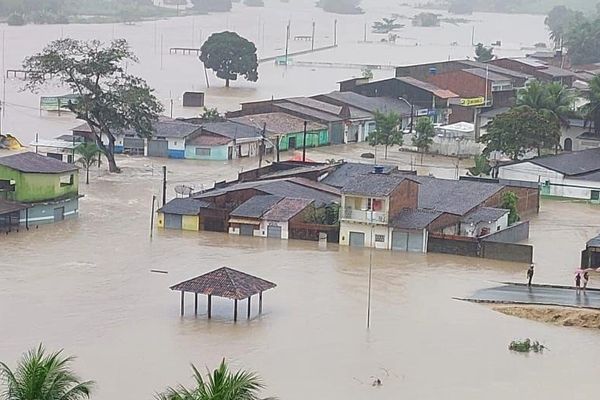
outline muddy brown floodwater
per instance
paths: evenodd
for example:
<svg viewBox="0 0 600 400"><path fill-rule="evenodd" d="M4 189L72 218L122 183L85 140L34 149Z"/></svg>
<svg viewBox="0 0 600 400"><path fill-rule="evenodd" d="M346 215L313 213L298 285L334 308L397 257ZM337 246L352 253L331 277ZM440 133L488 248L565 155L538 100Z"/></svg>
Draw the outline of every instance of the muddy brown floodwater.
<svg viewBox="0 0 600 400"><path fill-rule="evenodd" d="M91 186L82 185L81 215L79 219L0 238L0 359L13 364L21 352L43 341L50 348L65 348L67 353L79 355L76 367L83 377L97 380L96 400L127 399L150 399L153 393L171 384L191 382L189 364L213 366L224 356L235 366L258 370L268 385L268 392L285 400L326 399L505 399L510 398L589 399L598 387L594 377L600 375L600 335L597 331L555 326L502 315L486 307L452 300L499 280L523 280L526 266L469 258L373 251L372 329L366 330L368 250L343 248L331 244L324 250L317 243L234 237L219 233L158 231L152 241L149 237L150 198L160 190L159 160L122 158L123 175L94 174ZM544 200L541 215L533 220L531 241L536 247L536 282L568 282L585 240L596 233L600 220L596 206ZM225 264L276 282L279 287L265 294L265 315L233 324L231 301L214 301L214 320L208 321L204 313L195 318L190 297L185 318L179 317L179 295L170 291L168 286ZM179 182L205 184L251 167L253 163L221 163L168 161L170 190ZM552 350L541 355L521 356L507 351L509 341L526 336L540 340ZM383 380L383 387L373 388L370 384L375 376ZM151 269L167 270L169 274L152 274ZM323 157L317 152L308 152L311 159Z"/></svg>

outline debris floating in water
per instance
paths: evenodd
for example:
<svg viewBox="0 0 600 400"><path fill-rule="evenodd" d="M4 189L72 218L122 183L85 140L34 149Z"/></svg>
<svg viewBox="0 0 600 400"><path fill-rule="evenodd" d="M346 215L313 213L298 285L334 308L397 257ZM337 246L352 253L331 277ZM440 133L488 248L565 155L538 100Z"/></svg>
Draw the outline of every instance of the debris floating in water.
<svg viewBox="0 0 600 400"><path fill-rule="evenodd" d="M152 273L167 274L168 274L168 271L161 270L157 270L153 269L149 271Z"/></svg>
<svg viewBox="0 0 600 400"><path fill-rule="evenodd" d="M548 349L538 341L533 341L528 338L524 340L513 340L509 346L509 350L519 352L530 353L528 352L542 353L544 349Z"/></svg>

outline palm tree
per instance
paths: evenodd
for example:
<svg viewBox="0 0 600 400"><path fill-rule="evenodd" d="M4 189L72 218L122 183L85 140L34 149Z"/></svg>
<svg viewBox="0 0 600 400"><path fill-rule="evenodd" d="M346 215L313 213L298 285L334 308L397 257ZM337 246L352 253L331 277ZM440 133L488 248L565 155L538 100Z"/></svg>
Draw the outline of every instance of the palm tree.
<svg viewBox="0 0 600 400"><path fill-rule="evenodd" d="M569 119L574 113L573 107L574 101L574 96L572 92L562 84L557 82L549 83L544 83L534 80L527 84L526 88L521 90L517 102L517 106L527 106L545 114L552 115L559 120L562 126L569 127Z"/></svg>
<svg viewBox="0 0 600 400"><path fill-rule="evenodd" d="M534 109L539 110L545 108L546 104L545 95L546 97L546 92L543 84L537 80L533 80L526 84L525 88L520 90L518 94L517 105L520 106L528 106Z"/></svg>
<svg viewBox="0 0 600 400"><path fill-rule="evenodd" d="M193 364L192 366L196 387L189 389L181 385L175 388L168 388L165 393L159 394L156 400L261 400L258 393L265 387L258 375L252 372L245 371L241 370L234 373L230 371L224 359L220 365L212 374L208 373L206 379ZM275 398L266 398L262 400L274 399Z"/></svg>
<svg viewBox="0 0 600 400"><path fill-rule="evenodd" d="M62 356L62 350L51 354L46 354L44 347L40 344L36 349L32 349L22 356L14 371L0 361L0 376L2 384L2 391L0 391L0 399L5 400L71 400L88 399L94 382L88 381L83 382L72 371L69 366L75 358Z"/></svg>
<svg viewBox="0 0 600 400"><path fill-rule="evenodd" d="M74 151L80 156L76 162L81 165L86 171L86 184L89 184L89 173L91 166L98 162L100 155L102 152L98 145L95 143L88 142L90 143L82 143L76 147L75 147Z"/></svg>
<svg viewBox="0 0 600 400"><path fill-rule="evenodd" d="M592 80L589 85L589 91L587 95L588 102L583 108L584 116L585 114L586 126L593 126L595 134L600 134L600 75L596 75Z"/></svg>

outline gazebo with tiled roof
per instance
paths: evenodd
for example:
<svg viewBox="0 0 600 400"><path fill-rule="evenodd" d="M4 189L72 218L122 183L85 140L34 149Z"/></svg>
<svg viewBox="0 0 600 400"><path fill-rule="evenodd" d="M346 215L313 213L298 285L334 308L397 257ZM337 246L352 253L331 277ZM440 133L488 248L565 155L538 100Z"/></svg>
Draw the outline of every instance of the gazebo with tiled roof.
<svg viewBox="0 0 600 400"><path fill-rule="evenodd" d="M247 317L250 318L251 310L251 298L255 295L259 294L259 314L262 314L262 295L264 291L271 289L277 286L276 284L248 274L227 267L223 267L205 274L169 287L172 291L181 291L181 315L184 316L185 298L185 292L194 293L195 297L195 314L198 315L198 294L203 294L208 296L208 318L210 319L212 315L212 296L215 296L234 300L234 321L237 321L238 309L238 301L246 299L248 304Z"/></svg>

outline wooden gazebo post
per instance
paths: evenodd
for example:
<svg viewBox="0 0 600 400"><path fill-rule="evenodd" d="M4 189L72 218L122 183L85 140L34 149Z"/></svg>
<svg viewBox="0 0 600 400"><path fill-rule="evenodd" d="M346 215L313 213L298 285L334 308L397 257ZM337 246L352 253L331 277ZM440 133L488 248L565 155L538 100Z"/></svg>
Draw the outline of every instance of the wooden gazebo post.
<svg viewBox="0 0 600 400"><path fill-rule="evenodd" d="M208 297L208 307L207 305L208 311L208 319L211 319L212 315L212 295L209 294Z"/></svg>
<svg viewBox="0 0 600 400"><path fill-rule="evenodd" d="M181 293L181 316L184 316L184 311L185 291L182 290Z"/></svg>
<svg viewBox="0 0 600 400"><path fill-rule="evenodd" d="M197 317L198 313L198 294L196 291L195 296L195 314Z"/></svg>
<svg viewBox="0 0 600 400"><path fill-rule="evenodd" d="M259 314L262 314L263 302L263 294L262 290L259 294Z"/></svg>
<svg viewBox="0 0 600 400"><path fill-rule="evenodd" d="M238 310L238 301L236 298L234 301L234 322L237 322Z"/></svg>

